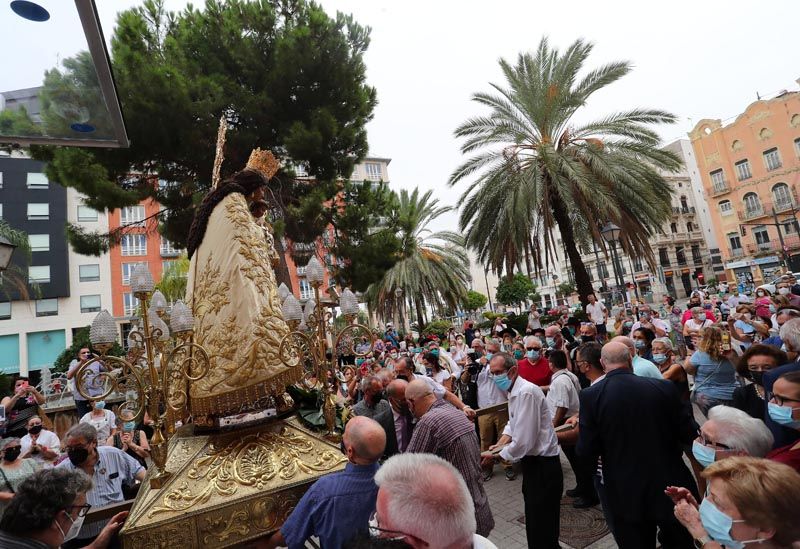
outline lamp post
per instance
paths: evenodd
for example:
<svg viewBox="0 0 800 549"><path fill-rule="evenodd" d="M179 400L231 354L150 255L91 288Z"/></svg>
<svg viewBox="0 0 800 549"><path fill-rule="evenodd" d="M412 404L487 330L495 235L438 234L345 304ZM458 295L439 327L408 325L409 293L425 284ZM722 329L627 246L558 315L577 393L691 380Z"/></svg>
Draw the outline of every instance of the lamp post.
<svg viewBox="0 0 800 549"><path fill-rule="evenodd" d="M618 292L622 292L624 287L624 280L620 273L619 262L616 250L616 243L622 230L617 225L612 222L608 222L602 227L601 231L602 237L611 245L612 259L612 263L615 276L615 281L617 285Z"/></svg>
<svg viewBox="0 0 800 549"><path fill-rule="evenodd" d="M13 253L17 246L4 237L0 235L0 272L6 270L10 264Z"/></svg>
<svg viewBox="0 0 800 549"><path fill-rule="evenodd" d="M336 440L340 437L336 431L336 389L330 385L335 384L339 378L338 362L340 345L344 345L348 348L341 354L363 358L373 351L374 337L369 327L356 323L359 307L357 297L349 288L345 288L338 297L332 293L333 306L338 304L347 324L333 339L332 329L327 325L333 318L332 311L326 311L320 300L320 288L324 281L325 268L314 255L306 266L306 276L314 291L314 299L307 302L305 312L293 294L289 293L282 304L282 315L291 330L281 341L279 349L279 358L287 366L294 367L300 364L306 370L302 382L309 389L321 388L322 410L328 438ZM353 344L362 334L370 339L370 347L365 352L357 353Z"/></svg>

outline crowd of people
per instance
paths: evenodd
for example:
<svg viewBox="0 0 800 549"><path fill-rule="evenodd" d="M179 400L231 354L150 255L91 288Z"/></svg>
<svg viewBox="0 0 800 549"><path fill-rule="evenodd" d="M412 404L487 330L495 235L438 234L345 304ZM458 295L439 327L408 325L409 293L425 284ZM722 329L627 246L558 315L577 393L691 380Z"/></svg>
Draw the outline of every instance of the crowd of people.
<svg viewBox="0 0 800 549"><path fill-rule="evenodd" d="M303 547L307 538L316 537L322 547L395 547L490 548L495 521L484 485L499 470L507 481L520 483L528 547L558 549L563 494L575 509L599 506L619 548L662 547L740 548L755 543L765 547L789 547L800 539L800 316L800 285L789 275L778 284L775 296L760 287L752 297L719 291L693 294L684 309L667 296L660 305L607 307L592 294L581 316L564 310L548 324L533 306L524 333L517 333L500 317L482 331L472 320L439 336L401 336L390 323L372 342L365 336L343 352L339 373L331 376L339 405L350 409L341 446L348 462L344 471L323 477L310 488L277 533L254 544L259 547ZM107 547L126 516L122 513L108 522L83 523L88 509L133 497L149 463L148 426L123 410L118 418L100 399L78 399L80 421L59 441L38 410L43 397L21 377L2 403L7 417L5 438L0 443L0 547ZM575 486L564 486L561 452L574 475ZM89 349L82 350L75 364L87 360ZM30 517L30 527L19 527L22 516Z"/></svg>

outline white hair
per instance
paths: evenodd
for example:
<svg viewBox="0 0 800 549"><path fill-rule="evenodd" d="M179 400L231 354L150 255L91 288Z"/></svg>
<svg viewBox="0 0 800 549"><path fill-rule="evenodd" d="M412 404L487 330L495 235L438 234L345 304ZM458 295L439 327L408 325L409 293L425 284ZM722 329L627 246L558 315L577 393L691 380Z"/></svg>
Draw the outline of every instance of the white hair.
<svg viewBox="0 0 800 549"><path fill-rule="evenodd" d="M774 437L762 420L754 418L745 412L729 406L719 405L711 408L708 412L708 420L715 422L719 433L716 442L726 445L733 449L742 450L752 457L763 458L772 448L774 441Z"/></svg>
<svg viewBox="0 0 800 549"><path fill-rule="evenodd" d="M523 340L525 348L536 340L540 345L544 344L538 336L530 335L526 335Z"/></svg>
<svg viewBox="0 0 800 549"><path fill-rule="evenodd" d="M388 513L393 527L428 543L430 547L472 546L472 538L476 531L476 523L473 500L465 482L458 470L450 463L435 455L422 453L404 453L390 457L377 472L374 479L379 488L388 493Z"/></svg>
<svg viewBox="0 0 800 549"><path fill-rule="evenodd" d="M664 337L658 337L660 338L655 338L652 343L653 344L654 344L658 343L663 345L670 351L674 351L674 348L672 342L670 338Z"/></svg>
<svg viewBox="0 0 800 549"><path fill-rule="evenodd" d="M800 351L800 318L793 318L792 320L786 321L780 329L780 338L794 351Z"/></svg>

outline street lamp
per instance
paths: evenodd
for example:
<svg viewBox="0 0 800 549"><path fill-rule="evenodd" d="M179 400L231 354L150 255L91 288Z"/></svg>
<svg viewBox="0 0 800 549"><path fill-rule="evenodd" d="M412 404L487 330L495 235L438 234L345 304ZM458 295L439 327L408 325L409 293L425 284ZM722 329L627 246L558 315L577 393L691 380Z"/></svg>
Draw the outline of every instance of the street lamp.
<svg viewBox="0 0 800 549"><path fill-rule="evenodd" d="M7 269L11 261L11 258L15 249L17 246L4 237L0 236L0 271L3 271Z"/></svg>
<svg viewBox="0 0 800 549"><path fill-rule="evenodd" d="M624 281L620 273L620 269L618 265L618 258L616 250L616 242L619 238L621 230L617 225L612 222L608 222L602 228L600 232L605 240L611 245L612 257L612 263L615 276L615 280L619 291L621 292L624 285Z"/></svg>

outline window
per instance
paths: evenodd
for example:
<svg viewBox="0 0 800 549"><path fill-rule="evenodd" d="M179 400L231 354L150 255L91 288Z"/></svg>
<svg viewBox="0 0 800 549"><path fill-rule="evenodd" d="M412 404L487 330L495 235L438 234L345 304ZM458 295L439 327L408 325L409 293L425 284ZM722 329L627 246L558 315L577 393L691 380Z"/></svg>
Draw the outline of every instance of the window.
<svg viewBox="0 0 800 549"><path fill-rule="evenodd" d="M777 148L772 148L763 152L763 156L766 168L770 171L780 168L782 164L780 158L779 153Z"/></svg>
<svg viewBox="0 0 800 549"><path fill-rule="evenodd" d="M3 187L3 172L0 172L0 189L4 188Z"/></svg>
<svg viewBox="0 0 800 549"><path fill-rule="evenodd" d="M760 213L762 211L762 207L758 195L755 193L747 193L744 197L743 201L745 206L746 214L752 215Z"/></svg>
<svg viewBox="0 0 800 549"><path fill-rule="evenodd" d="M142 265L148 266L146 262L135 262L131 263L122 263L122 285L130 285L130 277L137 266Z"/></svg>
<svg viewBox="0 0 800 549"><path fill-rule="evenodd" d="M77 220L80 222L94 222L98 221L98 212L90 207L82 205L79 205L77 209Z"/></svg>
<svg viewBox="0 0 800 549"><path fill-rule="evenodd" d="M84 265L79 265L79 281L81 282L100 281L100 275L99 264L88 264Z"/></svg>
<svg viewBox="0 0 800 549"><path fill-rule="evenodd" d="M737 174L737 178L740 182L748 179L752 177L752 175L748 159L744 159L735 163L735 166Z"/></svg>
<svg viewBox="0 0 800 549"><path fill-rule="evenodd" d="M27 208L27 216L29 220L45 220L49 219L49 203L28 203Z"/></svg>
<svg viewBox="0 0 800 549"><path fill-rule="evenodd" d="M160 245L160 254L163 256L177 256L180 254L180 250L174 247L174 245L168 240L162 237Z"/></svg>
<svg viewBox="0 0 800 549"><path fill-rule="evenodd" d="M143 221L145 216L145 208L141 205L137 205L133 206L129 206L121 209L120 220L121 225L131 225Z"/></svg>
<svg viewBox="0 0 800 549"><path fill-rule="evenodd" d="M677 233L677 223L674 222L670 224L671 233Z"/></svg>
<svg viewBox="0 0 800 549"><path fill-rule="evenodd" d="M50 234L30 234L29 237L29 244L32 252L45 252L49 251L50 247Z"/></svg>
<svg viewBox="0 0 800 549"><path fill-rule="evenodd" d="M3 211L2 204L0 204L0 220L3 219ZM1 186L0 188L2 188Z"/></svg>
<svg viewBox="0 0 800 549"><path fill-rule="evenodd" d="M129 234L127 235L123 235L121 239L121 244L122 256L133 256L146 255L146 235L140 234Z"/></svg>
<svg viewBox="0 0 800 549"><path fill-rule="evenodd" d="M753 235L757 245L759 249L768 249L770 241L769 235L766 227L762 226L753 228Z"/></svg>
<svg viewBox="0 0 800 549"><path fill-rule="evenodd" d="M80 296L80 305L82 313L99 312L101 309L101 295L87 295L85 296Z"/></svg>
<svg viewBox="0 0 800 549"><path fill-rule="evenodd" d="M50 283L50 266L29 266L29 283Z"/></svg>
<svg viewBox="0 0 800 549"><path fill-rule="evenodd" d="M27 172L27 189L45 189L49 188L49 181L44 173L39 173Z"/></svg>
<svg viewBox="0 0 800 549"><path fill-rule="evenodd" d="M695 264L700 263L702 263L702 258L699 245L693 245L691 248L691 252L693 261Z"/></svg>
<svg viewBox="0 0 800 549"><path fill-rule="evenodd" d="M599 261L597 266L598 276L601 280L609 277L609 273L605 262L601 260L602 261Z"/></svg>
<svg viewBox="0 0 800 549"><path fill-rule="evenodd" d="M781 210L787 209L791 207L793 202L790 190L787 184L783 183L777 183L772 189L773 201L776 209Z"/></svg>
<svg viewBox="0 0 800 549"><path fill-rule="evenodd" d="M795 154L800 157L800 138L796 138L794 141L795 149ZM2 188L2 174L0 174L0 188Z"/></svg>
<svg viewBox="0 0 800 549"><path fill-rule="evenodd" d="M381 163L366 162L365 165L365 169L368 180L375 181L381 181L382 177Z"/></svg>
<svg viewBox="0 0 800 549"><path fill-rule="evenodd" d="M681 208L684 214L688 212L689 205L688 207L688 201L686 196L681 196L680 198Z"/></svg>
<svg viewBox="0 0 800 549"><path fill-rule="evenodd" d="M11 318L11 302L6 302L4 303L0 303L0 320L5 320Z"/></svg>
<svg viewBox="0 0 800 549"><path fill-rule="evenodd" d="M131 316L135 315L139 304L139 300L131 293L124 293L123 298L124 312L125 316Z"/></svg>
<svg viewBox="0 0 800 549"><path fill-rule="evenodd" d="M714 191L717 192L726 191L727 187L724 177L723 169L719 169L710 173L710 175Z"/></svg>
<svg viewBox="0 0 800 549"><path fill-rule="evenodd" d="M687 262L684 250L684 247L676 247L675 253L676 253L677 264L680 265L686 265Z"/></svg>
<svg viewBox="0 0 800 549"><path fill-rule="evenodd" d="M738 250L742 249L740 237L738 233L729 233L728 237L731 249L734 250Z"/></svg>
<svg viewBox="0 0 800 549"><path fill-rule="evenodd" d="M314 294L313 289L309 282L305 278L301 278L298 280L300 292L300 299L305 300L313 298Z"/></svg>
<svg viewBox="0 0 800 549"><path fill-rule="evenodd" d="M635 272L639 272L644 270L643 268L643 264L641 258L637 257L636 256L633 260L633 268Z"/></svg>
<svg viewBox="0 0 800 549"><path fill-rule="evenodd" d="M50 299L42 299L36 301L36 317L49 316L53 316L58 315L58 300L54 298Z"/></svg>
<svg viewBox="0 0 800 549"><path fill-rule="evenodd" d="M667 249L665 248L659 248L659 257L661 266L670 266L670 261Z"/></svg>
<svg viewBox="0 0 800 549"><path fill-rule="evenodd" d="M732 215L733 211L731 203L729 200L723 200L718 204L721 215Z"/></svg>
<svg viewBox="0 0 800 549"><path fill-rule="evenodd" d="M689 222L687 222L686 227L687 231L691 233L692 232L696 229L691 221Z"/></svg>

